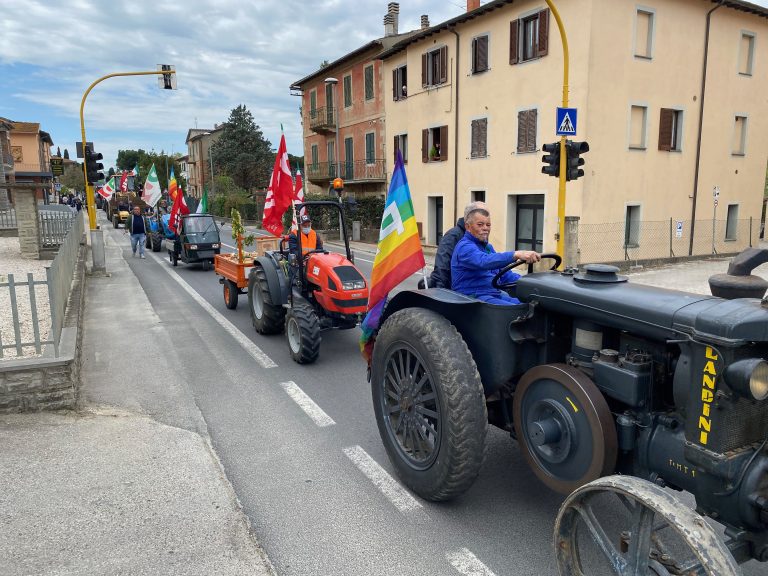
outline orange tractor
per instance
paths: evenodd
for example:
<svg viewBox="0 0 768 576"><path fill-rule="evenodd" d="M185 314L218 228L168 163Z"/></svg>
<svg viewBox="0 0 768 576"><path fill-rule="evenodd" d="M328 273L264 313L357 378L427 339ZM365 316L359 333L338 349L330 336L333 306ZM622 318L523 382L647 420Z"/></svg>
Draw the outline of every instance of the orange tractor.
<svg viewBox="0 0 768 576"><path fill-rule="evenodd" d="M346 256L320 249L303 253L301 243L301 234L297 234L297 250L289 250L287 238L282 239L278 250L269 251L254 260L248 281L248 298L251 317L255 329L262 334L275 334L285 331L292 358L299 363L313 363L318 357L322 331L334 329L351 329L358 325L366 313L369 292L366 280L354 264L354 257L350 249L343 209L340 202L328 201L311 201L296 205L297 213L303 208L330 208L338 210L341 234L344 241Z"/></svg>

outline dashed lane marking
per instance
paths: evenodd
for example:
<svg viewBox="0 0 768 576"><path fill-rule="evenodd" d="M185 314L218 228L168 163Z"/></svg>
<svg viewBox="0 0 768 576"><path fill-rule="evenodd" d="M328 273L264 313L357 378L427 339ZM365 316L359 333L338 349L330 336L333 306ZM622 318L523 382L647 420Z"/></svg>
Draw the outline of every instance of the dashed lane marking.
<svg viewBox="0 0 768 576"><path fill-rule="evenodd" d="M471 551L466 548L462 548L456 551L447 553L446 558L451 565L460 573L466 576L496 576L495 573L482 563Z"/></svg>
<svg viewBox="0 0 768 576"><path fill-rule="evenodd" d="M422 505L404 488L385 471L362 447L356 445L342 449L344 453L355 465L383 494L400 512L411 512L421 509Z"/></svg>
<svg viewBox="0 0 768 576"><path fill-rule="evenodd" d="M228 320L200 295L185 281L177 274L170 269L167 262L152 252L147 252L172 279L178 283L219 325L228 333L264 368L272 368L277 367L276 363L254 343L248 338L233 324Z"/></svg>
<svg viewBox="0 0 768 576"><path fill-rule="evenodd" d="M296 403L315 423L318 427L325 427L335 425L335 421L329 416L293 381L288 381L280 384L285 391Z"/></svg>

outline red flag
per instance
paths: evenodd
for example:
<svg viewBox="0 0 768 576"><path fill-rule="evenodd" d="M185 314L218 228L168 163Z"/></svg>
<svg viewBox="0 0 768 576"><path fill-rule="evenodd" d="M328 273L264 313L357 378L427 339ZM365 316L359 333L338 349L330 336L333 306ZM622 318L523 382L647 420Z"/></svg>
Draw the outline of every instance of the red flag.
<svg viewBox="0 0 768 576"><path fill-rule="evenodd" d="M123 170L120 182L120 188L121 192L127 192L127 188L128 184L127 179L128 175L127 171Z"/></svg>
<svg viewBox="0 0 768 576"><path fill-rule="evenodd" d="M294 189L294 205L298 203L303 203L304 199L303 183L302 178L300 171L297 171L296 179ZM293 219L291 229L293 231L298 230L297 215L294 208ZM299 216L306 214L306 208L301 208Z"/></svg>
<svg viewBox="0 0 768 576"><path fill-rule="evenodd" d="M180 228L181 216L184 215L190 214L190 211L186 203L181 186L179 186L177 195L173 203L169 219L168 228L176 234L179 234L178 229Z"/></svg>
<svg viewBox="0 0 768 576"><path fill-rule="evenodd" d="M262 227L275 236L280 236L283 231L282 217L294 198L294 190L292 178L289 167L287 150L284 135L281 135L281 140L276 157L272 175L265 202L262 223Z"/></svg>

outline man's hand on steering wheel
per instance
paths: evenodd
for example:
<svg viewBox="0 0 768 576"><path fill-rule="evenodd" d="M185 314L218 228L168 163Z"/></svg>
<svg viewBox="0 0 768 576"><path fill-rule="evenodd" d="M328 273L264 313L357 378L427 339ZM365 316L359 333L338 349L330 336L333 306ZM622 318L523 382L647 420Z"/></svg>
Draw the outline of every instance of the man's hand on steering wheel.
<svg viewBox="0 0 768 576"><path fill-rule="evenodd" d="M557 254L539 254L533 251L515 251L516 260L503 268L494 276L491 283L494 288L502 290L506 290L515 286L515 283L509 283L501 284L500 280L507 272L523 264L528 264L528 273L533 272L533 264L543 259L552 259L554 263L550 270L556 270L562 262L562 258ZM529 257L529 261L522 258Z"/></svg>

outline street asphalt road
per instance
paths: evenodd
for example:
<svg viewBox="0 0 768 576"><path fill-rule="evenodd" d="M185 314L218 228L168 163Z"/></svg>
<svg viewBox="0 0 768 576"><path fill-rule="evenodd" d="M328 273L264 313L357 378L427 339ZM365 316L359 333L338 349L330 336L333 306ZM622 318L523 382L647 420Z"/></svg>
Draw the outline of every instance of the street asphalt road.
<svg viewBox="0 0 768 576"><path fill-rule="evenodd" d="M259 541L280 576L422 576L427 575L522 576L557 573L552 543L553 526L562 497L544 487L529 469L515 443L503 430L489 429L485 458L478 480L467 493L453 502L434 504L415 497L398 482L387 457L376 426L364 361L359 354L357 329L324 333L318 362L307 367L292 362L284 335L260 336L251 325L246 295L241 295L237 310L226 309L217 275L196 265L171 267L166 253L149 253L146 261L131 257L129 241L122 231L104 226L107 250L121 250L154 309L147 312L148 330L159 321L173 337L159 350L146 350L147 354L168 355L180 360L188 382L187 391L164 390L162 375L142 382L139 389L127 390L124 380L100 391L87 391L87 401L124 406L147 414L162 422L194 430L205 428ZM370 274L373 254L358 254L357 264L366 276ZM764 574L765 567L753 562L745 567L745 576ZM222 242L233 245L228 227L221 232ZM115 331L119 334L119 303L115 303ZM418 277L411 277L406 284L415 288Z"/></svg>

